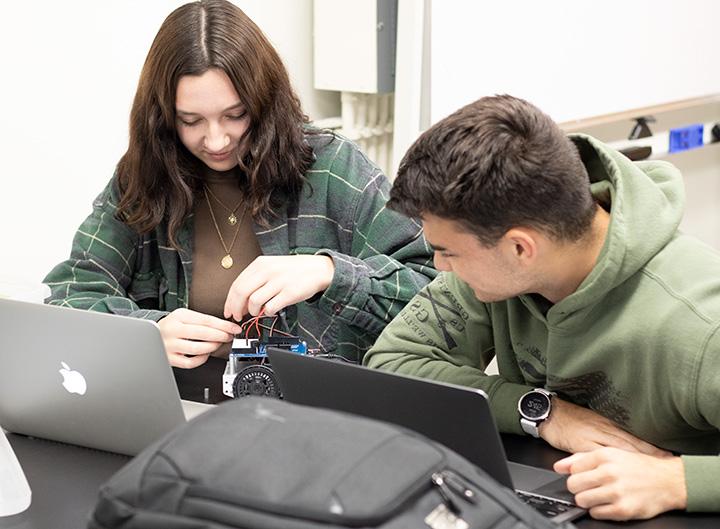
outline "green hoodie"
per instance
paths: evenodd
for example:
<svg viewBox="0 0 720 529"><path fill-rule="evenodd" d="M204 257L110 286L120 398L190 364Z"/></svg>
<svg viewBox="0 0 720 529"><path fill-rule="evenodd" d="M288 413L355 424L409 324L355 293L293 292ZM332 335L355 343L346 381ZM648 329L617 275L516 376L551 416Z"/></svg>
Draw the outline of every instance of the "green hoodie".
<svg viewBox="0 0 720 529"><path fill-rule="evenodd" d="M571 137L578 147L591 179L593 196L611 213L609 231L596 265L574 293L545 310L536 296L523 295L496 303L481 303L469 287L452 273L443 273L418 294L392 322L365 357L365 364L374 367L483 389L488 394L500 431L522 434L517 407L519 396L538 386L557 392L562 398L598 412L644 440L683 455L688 493L688 511L720 511L720 361L720 254L700 242L676 231L682 216L684 196L681 174L670 164L658 161L634 163L590 136L578 135ZM499 375L485 375L483 370L496 355Z"/></svg>

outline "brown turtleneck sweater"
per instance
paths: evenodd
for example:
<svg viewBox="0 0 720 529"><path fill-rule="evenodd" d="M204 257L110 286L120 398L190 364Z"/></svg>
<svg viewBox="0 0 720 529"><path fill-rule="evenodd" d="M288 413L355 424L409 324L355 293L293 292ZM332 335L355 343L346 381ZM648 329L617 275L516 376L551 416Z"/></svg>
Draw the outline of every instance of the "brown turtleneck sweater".
<svg viewBox="0 0 720 529"><path fill-rule="evenodd" d="M224 305L230 286L240 273L257 257L262 253L253 230L252 219L245 206L243 189L239 185L235 170L223 173L213 172L206 175L205 181L212 194L200 193L195 203L193 270L190 292L189 309L223 318ZM226 255L208 206L208 198L224 242L234 262L231 268L226 269L221 266L221 260ZM228 219L233 209L238 222L232 226ZM227 354L229 347L223 347L215 353L221 356Z"/></svg>

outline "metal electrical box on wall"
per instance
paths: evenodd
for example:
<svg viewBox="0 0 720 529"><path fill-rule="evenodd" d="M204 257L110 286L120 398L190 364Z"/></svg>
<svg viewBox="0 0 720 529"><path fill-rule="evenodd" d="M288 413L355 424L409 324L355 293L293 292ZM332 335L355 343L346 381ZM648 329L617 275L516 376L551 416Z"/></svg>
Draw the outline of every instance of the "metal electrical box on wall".
<svg viewBox="0 0 720 529"><path fill-rule="evenodd" d="M397 0L314 0L314 84L316 89L368 93L394 92L395 76L395 61L397 26Z"/></svg>

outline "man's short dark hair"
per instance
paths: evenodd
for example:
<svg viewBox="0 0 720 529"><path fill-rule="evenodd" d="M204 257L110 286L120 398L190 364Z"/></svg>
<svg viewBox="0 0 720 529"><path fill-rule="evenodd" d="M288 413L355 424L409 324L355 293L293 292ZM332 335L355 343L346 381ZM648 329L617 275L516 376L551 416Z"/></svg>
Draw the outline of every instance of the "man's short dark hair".
<svg viewBox="0 0 720 529"><path fill-rule="evenodd" d="M507 95L482 98L462 108L434 125L420 136L402 159L387 207L414 218L427 214L458 222L478 237L482 244L494 246L510 228L521 226L535 228L557 240L576 241L588 232L595 212L595 202L590 192L589 178L576 147L551 118L526 101Z"/></svg>

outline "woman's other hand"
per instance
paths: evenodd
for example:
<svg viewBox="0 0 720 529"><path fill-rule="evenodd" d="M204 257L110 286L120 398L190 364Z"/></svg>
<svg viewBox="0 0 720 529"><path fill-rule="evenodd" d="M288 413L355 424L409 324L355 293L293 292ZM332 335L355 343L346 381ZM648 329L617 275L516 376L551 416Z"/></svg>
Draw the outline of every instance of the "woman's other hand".
<svg viewBox="0 0 720 529"><path fill-rule="evenodd" d="M224 316L239 321L247 314L258 315L264 307L266 315L273 315L283 308L305 300L326 289L331 283L335 268L332 260L329 256L315 255L293 255L291 256L261 256L255 259L237 278L231 286L225 303Z"/></svg>
<svg viewBox="0 0 720 529"><path fill-rule="evenodd" d="M181 368L193 368L205 363L210 355L225 343L232 341L235 334L240 333L240 326L235 323L188 309L183 308L172 311L158 322L170 365Z"/></svg>

